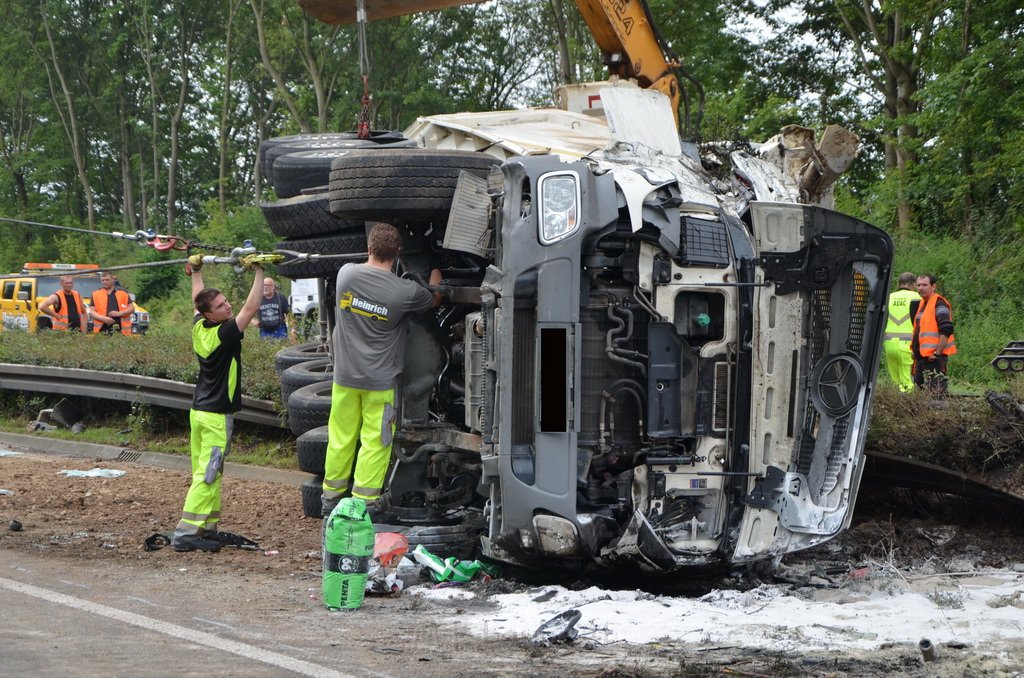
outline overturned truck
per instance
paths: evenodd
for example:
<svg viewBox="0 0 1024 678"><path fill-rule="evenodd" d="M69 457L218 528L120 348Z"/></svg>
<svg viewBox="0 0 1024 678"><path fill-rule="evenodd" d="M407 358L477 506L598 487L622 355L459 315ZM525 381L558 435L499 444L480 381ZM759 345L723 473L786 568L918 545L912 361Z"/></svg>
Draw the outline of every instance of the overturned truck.
<svg viewBox="0 0 1024 678"><path fill-rule="evenodd" d="M404 237L399 273L427 278L432 267L441 269L447 302L434 314L419 317L410 329L387 502L398 521L417 534L472 536L490 558L521 565L620 566L627 564L661 572L723 566L771 558L821 543L849 525L863 467L864 443L879 357L893 245L882 230L828 208L831 182L853 160L856 138L834 129L818 144L809 130L792 128L756 151L738 151L714 161L680 145L673 126L650 91L603 91L611 127L581 114L547 111L540 126L524 111L498 121L494 113L421 119L406 135L434 148L358 150L333 158L327 199L335 219L394 222ZM357 237L347 247L366 247Z"/></svg>

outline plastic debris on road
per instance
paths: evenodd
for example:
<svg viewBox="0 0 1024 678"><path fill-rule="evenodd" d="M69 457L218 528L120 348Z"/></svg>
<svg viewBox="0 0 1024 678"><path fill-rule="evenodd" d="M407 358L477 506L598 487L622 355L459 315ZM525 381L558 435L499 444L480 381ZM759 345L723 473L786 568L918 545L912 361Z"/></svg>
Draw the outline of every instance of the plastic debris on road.
<svg viewBox="0 0 1024 678"><path fill-rule="evenodd" d="M563 612L542 624L533 635L531 641L532 645L550 645L556 643L563 643L572 642L577 636L578 632L575 627L581 618L582 614L578 609L571 609Z"/></svg>
<svg viewBox="0 0 1024 678"><path fill-rule="evenodd" d="M11 450L4 449L0 449L0 457L15 456L20 456L24 454L24 453Z"/></svg>
<svg viewBox="0 0 1024 678"><path fill-rule="evenodd" d="M412 553L414 559L428 570L432 579L436 582L454 582L463 583L468 582L479 576L490 578L499 576L500 570L495 566L478 561L480 560L462 561L450 557L443 560L426 549L421 545L416 546Z"/></svg>
<svg viewBox="0 0 1024 678"><path fill-rule="evenodd" d="M125 475L126 471L111 469L94 468L87 471L75 470L61 470L56 473L70 477L110 478L116 478Z"/></svg>
<svg viewBox="0 0 1024 678"><path fill-rule="evenodd" d="M365 589L367 594L383 595L396 594L402 591L404 587L404 582L398 575L396 570L408 551L408 540L405 535L398 533L381 532L375 535L374 553L370 563Z"/></svg>

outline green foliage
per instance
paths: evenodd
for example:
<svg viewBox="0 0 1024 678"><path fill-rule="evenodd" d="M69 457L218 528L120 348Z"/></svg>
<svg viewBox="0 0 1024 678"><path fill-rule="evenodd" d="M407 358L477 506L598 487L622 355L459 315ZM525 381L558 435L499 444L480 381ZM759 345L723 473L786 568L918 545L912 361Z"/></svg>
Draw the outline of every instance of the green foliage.
<svg viewBox="0 0 1024 678"><path fill-rule="evenodd" d="M931 273L938 277L938 292L952 303L958 353L949 360L951 387L964 389L972 386L1003 387L1012 376L997 372L989 363L1009 341L1024 339L1024 314L1020 314L1018 296L1024 285L1024 254L1014 237L993 245L980 241L971 242L947 238L918 236L896 242L894 274L910 271L916 274Z"/></svg>
<svg viewBox="0 0 1024 678"><path fill-rule="evenodd" d="M998 471L1007 468L1018 468L1024 457L1024 443L1018 430L1020 423L1003 415L990 405L984 397L945 398L939 406L932 395L924 391L901 392L893 385L888 383L877 389L866 443L869 449L905 456L972 474ZM1003 384L1000 390L1008 393L1019 401L1024 397L1024 379L1017 377L1012 383ZM1019 483L1020 479L994 473L1005 482Z"/></svg>
<svg viewBox="0 0 1024 678"><path fill-rule="evenodd" d="M198 369L197 360L191 348L191 319L183 326L165 328L158 325L145 335L132 337L46 332L33 335L15 331L0 331L0 362L34 365L42 365L136 374L194 384ZM279 342L257 340L257 332L249 331L243 345L242 393L255 398L280 401L280 383L274 368L274 356L281 347Z"/></svg>

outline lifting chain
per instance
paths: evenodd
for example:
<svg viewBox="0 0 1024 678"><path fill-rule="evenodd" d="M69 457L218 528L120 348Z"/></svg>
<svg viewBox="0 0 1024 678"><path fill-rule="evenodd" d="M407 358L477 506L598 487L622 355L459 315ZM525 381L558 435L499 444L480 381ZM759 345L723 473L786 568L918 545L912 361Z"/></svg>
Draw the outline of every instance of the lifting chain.
<svg viewBox="0 0 1024 678"><path fill-rule="evenodd" d="M369 62L366 32L367 16L365 5L365 0L357 0L357 39L358 43L360 71L363 83L363 93L359 118L357 124L357 136L361 139L367 139L370 135L370 110L372 101L369 89Z"/></svg>

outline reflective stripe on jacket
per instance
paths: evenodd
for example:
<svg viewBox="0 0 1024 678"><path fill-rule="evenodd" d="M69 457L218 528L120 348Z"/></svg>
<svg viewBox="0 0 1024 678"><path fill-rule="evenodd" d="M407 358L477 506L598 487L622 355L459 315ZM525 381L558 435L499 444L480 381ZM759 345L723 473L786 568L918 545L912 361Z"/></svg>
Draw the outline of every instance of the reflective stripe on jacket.
<svg viewBox="0 0 1024 678"><path fill-rule="evenodd" d="M931 356L939 345L940 337L935 311L936 301L940 299L948 305L952 316L951 304L938 294L932 294L929 298L921 303L914 321L915 332L918 336L920 356ZM950 334L942 355L952 355L957 352L954 335Z"/></svg>
<svg viewBox="0 0 1024 678"><path fill-rule="evenodd" d="M109 316L107 306L109 295L106 289L101 289L93 292L91 299L93 309L100 315ZM123 311L132 303L128 294L123 290L112 290L117 302L117 306L116 310ZM132 324L130 315L119 318L114 318L114 324L120 324L122 334L131 335ZM93 332L98 333L102 331L104 324L98 321L94 317L93 328Z"/></svg>
<svg viewBox="0 0 1024 678"><path fill-rule="evenodd" d="M62 290L57 293L57 304L52 305L55 315L53 322L54 329L65 331L69 330L68 323L68 316L66 300L66 293ZM83 303L80 293L76 290L72 290L71 293L78 311L80 319L87 322L86 308Z"/></svg>
<svg viewBox="0 0 1024 678"><path fill-rule="evenodd" d="M900 289L890 294L888 304L887 322L884 336L885 340L896 339L911 342L913 335L913 326L914 322L910 311L911 303L920 300L920 295L914 290Z"/></svg>

